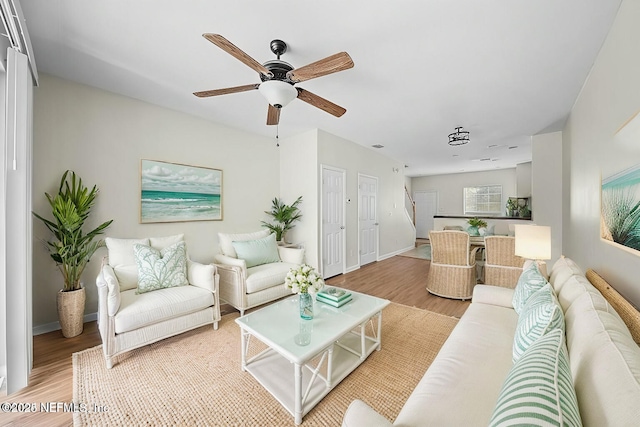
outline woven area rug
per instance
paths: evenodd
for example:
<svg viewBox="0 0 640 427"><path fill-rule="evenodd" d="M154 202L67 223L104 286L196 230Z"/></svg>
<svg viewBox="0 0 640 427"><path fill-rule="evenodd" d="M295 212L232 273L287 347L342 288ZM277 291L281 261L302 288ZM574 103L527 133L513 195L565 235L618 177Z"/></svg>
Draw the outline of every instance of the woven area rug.
<svg viewBox="0 0 640 427"><path fill-rule="evenodd" d="M428 244L424 244L415 248L397 255L401 256L424 259L431 260L431 246Z"/></svg>
<svg viewBox="0 0 640 427"><path fill-rule="evenodd" d="M249 374L240 370L240 329L234 321L238 314L224 315L217 331L210 327L203 327L121 355L117 364L110 370L106 370L101 345L73 355L73 402L86 405L87 411L74 414L74 426L137 425L268 426L294 426L293 417ZM457 323L457 319L419 309L393 303L383 310L382 349L370 355L368 359L331 391L322 401L303 418L302 426L339 426L348 405L356 398L364 400L389 420L393 420ZM108 409L102 412L93 412L94 405Z"/></svg>

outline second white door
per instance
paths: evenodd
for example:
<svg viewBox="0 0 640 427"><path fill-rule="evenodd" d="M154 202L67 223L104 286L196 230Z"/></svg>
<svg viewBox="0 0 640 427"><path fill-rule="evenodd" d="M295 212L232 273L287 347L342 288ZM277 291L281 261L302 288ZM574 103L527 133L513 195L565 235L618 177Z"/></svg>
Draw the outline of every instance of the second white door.
<svg viewBox="0 0 640 427"><path fill-rule="evenodd" d="M378 257L378 232L377 209L377 178L364 175L359 175L359 240L360 262L360 266L376 261Z"/></svg>

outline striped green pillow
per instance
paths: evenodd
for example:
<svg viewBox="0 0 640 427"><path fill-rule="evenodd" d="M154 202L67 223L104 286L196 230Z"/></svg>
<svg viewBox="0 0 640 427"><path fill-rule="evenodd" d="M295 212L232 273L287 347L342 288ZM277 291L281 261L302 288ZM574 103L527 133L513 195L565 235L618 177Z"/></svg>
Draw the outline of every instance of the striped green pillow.
<svg viewBox="0 0 640 427"><path fill-rule="evenodd" d="M513 307L516 313L520 314L527 300L539 289L549 282L540 273L536 263L532 261L531 265L522 272L515 287L512 302Z"/></svg>
<svg viewBox="0 0 640 427"><path fill-rule="evenodd" d="M554 329L561 329L564 333L565 327L565 322L563 313L551 285L547 284L537 291L528 299L519 316L513 344L513 362L515 363L531 344L550 331Z"/></svg>
<svg viewBox="0 0 640 427"><path fill-rule="evenodd" d="M564 334L562 330L557 329L550 332L532 344L511 369L503 385L490 422L490 427L523 425L532 426L565 426L570 427L582 425L572 380L566 347L564 341Z"/></svg>

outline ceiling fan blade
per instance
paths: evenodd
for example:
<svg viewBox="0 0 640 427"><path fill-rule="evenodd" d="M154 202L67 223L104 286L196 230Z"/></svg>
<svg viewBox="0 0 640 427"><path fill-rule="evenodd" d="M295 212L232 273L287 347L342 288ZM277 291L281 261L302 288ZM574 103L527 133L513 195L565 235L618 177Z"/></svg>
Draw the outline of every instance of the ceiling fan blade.
<svg viewBox="0 0 640 427"><path fill-rule="evenodd" d="M350 56L345 52L341 52L328 57L288 72L286 77L295 82L300 82L320 77L337 72L352 68L354 64Z"/></svg>
<svg viewBox="0 0 640 427"><path fill-rule="evenodd" d="M241 92L253 90L258 89L259 84L252 84L240 86L221 89L202 91L198 92L194 92L194 95L198 97L209 97L228 94Z"/></svg>
<svg viewBox="0 0 640 427"><path fill-rule="evenodd" d="M278 125L280 116L281 108L277 108L269 104L268 109L267 117L267 121L266 124L269 125Z"/></svg>
<svg viewBox="0 0 640 427"><path fill-rule="evenodd" d="M304 89L300 88L296 88L298 92L298 99L299 99L309 104L325 111L337 117L341 117L347 110L327 100Z"/></svg>
<svg viewBox="0 0 640 427"><path fill-rule="evenodd" d="M273 77L272 73L265 67L247 54L225 38L218 34L204 33L203 37L240 61L254 70L268 77Z"/></svg>

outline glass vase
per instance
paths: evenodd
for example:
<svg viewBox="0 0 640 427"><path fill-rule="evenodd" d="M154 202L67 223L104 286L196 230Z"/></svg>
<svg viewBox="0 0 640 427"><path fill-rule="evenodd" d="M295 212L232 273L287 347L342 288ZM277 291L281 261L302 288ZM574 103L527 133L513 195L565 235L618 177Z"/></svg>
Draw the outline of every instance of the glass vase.
<svg viewBox="0 0 640 427"><path fill-rule="evenodd" d="M313 319L314 314L313 313L313 298L311 294L307 293L299 293L299 306L300 316L302 319L309 320Z"/></svg>

